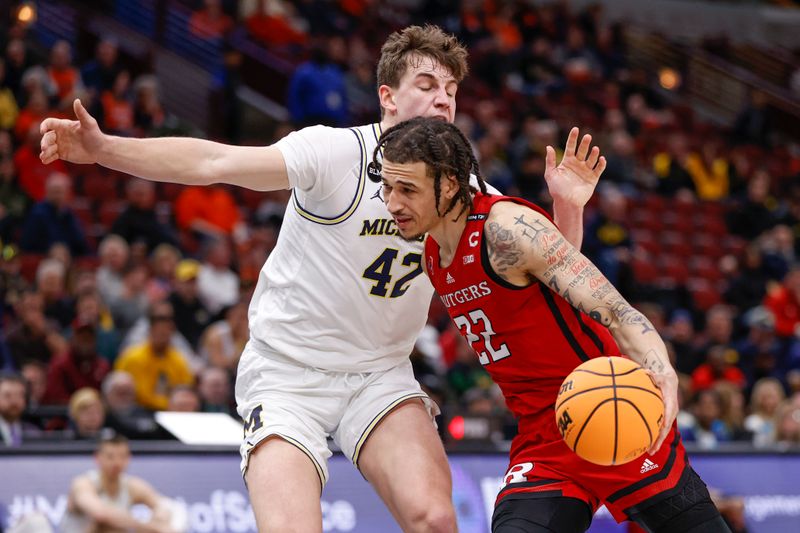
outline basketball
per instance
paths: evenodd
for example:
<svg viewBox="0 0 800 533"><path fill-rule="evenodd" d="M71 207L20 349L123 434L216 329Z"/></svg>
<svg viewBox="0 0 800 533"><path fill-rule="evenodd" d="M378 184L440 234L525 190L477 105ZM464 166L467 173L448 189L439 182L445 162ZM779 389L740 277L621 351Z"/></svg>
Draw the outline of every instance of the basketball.
<svg viewBox="0 0 800 533"><path fill-rule="evenodd" d="M639 457L657 440L664 409L661 392L644 369L633 361L620 357L599 357L581 364L564 380L557 396L555 412L557 426L566 444L582 459L600 465L617 465L626 463Z"/></svg>

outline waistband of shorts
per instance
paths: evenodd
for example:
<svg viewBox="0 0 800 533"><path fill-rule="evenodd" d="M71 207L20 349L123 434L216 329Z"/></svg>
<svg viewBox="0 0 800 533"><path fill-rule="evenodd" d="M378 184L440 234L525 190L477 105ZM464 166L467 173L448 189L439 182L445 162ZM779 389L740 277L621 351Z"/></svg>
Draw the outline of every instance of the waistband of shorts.
<svg viewBox="0 0 800 533"><path fill-rule="evenodd" d="M410 359L406 358L393 367L374 371L362 372L354 370L331 369L327 368L308 365L299 361L280 351L263 341L251 337L248 342L245 350L251 349L256 355L269 359L272 362L280 365L287 366L297 369L306 369L328 374L349 375L359 375L364 376L377 373L382 373L404 365L410 365Z"/></svg>

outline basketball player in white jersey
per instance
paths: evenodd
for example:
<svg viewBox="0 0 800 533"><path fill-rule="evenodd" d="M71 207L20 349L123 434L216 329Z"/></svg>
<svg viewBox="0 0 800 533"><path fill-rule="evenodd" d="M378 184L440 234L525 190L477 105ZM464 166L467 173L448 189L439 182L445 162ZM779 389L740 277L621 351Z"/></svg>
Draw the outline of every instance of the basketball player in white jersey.
<svg viewBox="0 0 800 533"><path fill-rule="evenodd" d="M449 532L457 530L451 496L451 477L443 447L430 418L437 410L414 379L408 357L427 316L433 290L420 265L422 242L401 240L380 196L380 185L368 176L379 178L379 171L368 164L382 130L417 115L453 122L457 87L467 73L466 50L451 36L434 27L411 27L391 35L382 48L377 77L382 114L381 123L353 128L310 127L289 135L270 147L238 147L190 138L131 139L106 136L77 100L74 104L78 121L47 119L42 124L41 160L47 163L59 158L78 163L95 163L147 179L197 185L227 183L263 191L289 188L293 190L276 247L263 268L249 308L250 338L239 363L236 390L238 409L245 422L246 435L242 447L242 468L260 531L322 531L322 518L319 498L327 476L327 436L331 436L380 495L404 531ZM597 178L574 173L563 164L549 167L546 174L557 222L572 243L580 246L583 207L593 192Z"/></svg>
<svg viewBox="0 0 800 533"><path fill-rule="evenodd" d="M130 460L130 450L126 437L115 435L100 440L94 457L98 468L78 476L73 480L68 494L67 507L59 528L60 533L107 533L132 531L151 533L177 533L171 525L172 515L167 499L162 496L148 483L142 479L125 473ZM132 505L143 504L151 509L153 517L147 522L140 522L130 512Z"/></svg>

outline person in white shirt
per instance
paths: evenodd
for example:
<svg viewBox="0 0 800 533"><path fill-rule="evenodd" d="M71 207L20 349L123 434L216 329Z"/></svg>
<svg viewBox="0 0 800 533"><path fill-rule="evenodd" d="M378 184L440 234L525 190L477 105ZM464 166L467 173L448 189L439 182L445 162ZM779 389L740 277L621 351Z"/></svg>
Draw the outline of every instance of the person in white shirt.
<svg viewBox="0 0 800 533"><path fill-rule="evenodd" d="M105 136L79 102L75 102L76 121L47 118L42 125L41 160L47 163L59 158L78 163L95 163L147 179L188 184L228 183L261 191L292 188L278 242L262 270L249 309L250 340L240 360L236 386L238 412L246 422L241 464L260 531L322 531L320 495L327 477L327 435L334 440L376 490L404 531L447 532L456 531L450 472L443 447L431 419L438 409L415 381L408 357L425 322L433 291L421 265L422 242L401 239L380 195L379 170L369 165L381 131L410 117L425 116L454 121L456 92L467 71L467 51L455 38L434 26L412 26L391 35L382 48L377 75L382 122L353 128L308 127L266 147L240 147L187 138L134 139ZM575 246L581 245L583 208L597 183L568 172L555 172L554 164L545 175L554 204L556 222Z"/></svg>
<svg viewBox="0 0 800 533"><path fill-rule="evenodd" d="M100 439L94 456L97 468L80 475L72 480L67 499L67 507L59 527L60 533L81 533L107 531L131 531L147 533L176 533L179 529L173 526L173 519L177 523L178 516L173 516L173 507L168 499L159 494L149 483L138 477L126 473L131 457L130 449L126 437L114 434L107 434ZM131 506L142 504L150 508L152 514L149 522L143 522L135 518L131 513Z"/></svg>

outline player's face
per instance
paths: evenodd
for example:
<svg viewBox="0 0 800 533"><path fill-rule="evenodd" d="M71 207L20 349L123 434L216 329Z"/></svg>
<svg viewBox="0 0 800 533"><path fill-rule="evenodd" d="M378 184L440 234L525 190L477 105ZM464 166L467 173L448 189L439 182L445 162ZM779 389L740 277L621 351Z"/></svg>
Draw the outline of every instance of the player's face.
<svg viewBox="0 0 800 533"><path fill-rule="evenodd" d="M384 159L382 166L383 197L388 210L392 216L399 233L405 240L414 240L418 239L443 220L437 213L433 180L427 175L425 163L419 162L400 164ZM452 186L448 180L442 179L440 195L440 206L448 204L453 195Z"/></svg>
<svg viewBox="0 0 800 533"><path fill-rule="evenodd" d="M130 451L128 445L123 443L104 443L101 447L95 454L96 462L101 473L108 478L115 478L122 474L127 468L130 458Z"/></svg>
<svg viewBox="0 0 800 533"><path fill-rule="evenodd" d="M386 109L396 111L396 123L417 117L439 118L448 122L453 122L456 108L455 96L459 85L448 70L430 57L417 55L409 57L407 69L396 88L389 88L389 93L382 103Z"/></svg>

